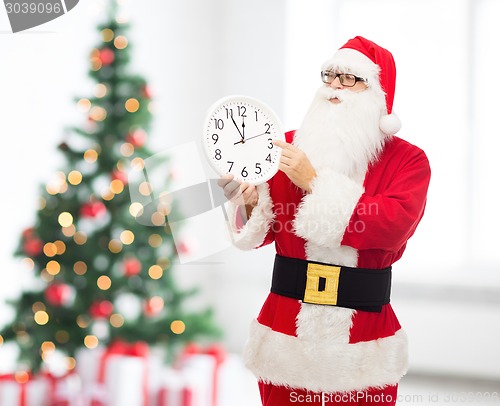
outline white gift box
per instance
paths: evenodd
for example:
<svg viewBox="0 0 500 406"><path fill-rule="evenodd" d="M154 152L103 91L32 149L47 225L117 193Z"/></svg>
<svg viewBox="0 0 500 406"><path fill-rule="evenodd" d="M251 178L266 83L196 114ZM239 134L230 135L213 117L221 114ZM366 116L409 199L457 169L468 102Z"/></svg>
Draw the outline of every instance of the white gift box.
<svg viewBox="0 0 500 406"><path fill-rule="evenodd" d="M14 376L11 380L4 380L0 381L0 406L49 406L50 387L48 381L43 378L38 378L30 380L23 384L21 384L15 381Z"/></svg>
<svg viewBox="0 0 500 406"><path fill-rule="evenodd" d="M77 353L77 370L82 380L83 406L90 406L92 402L105 406L144 406L148 403L149 391L148 387L149 383L148 378L150 363L149 357L124 355L119 353L108 353L103 349L96 348L92 350L82 350Z"/></svg>

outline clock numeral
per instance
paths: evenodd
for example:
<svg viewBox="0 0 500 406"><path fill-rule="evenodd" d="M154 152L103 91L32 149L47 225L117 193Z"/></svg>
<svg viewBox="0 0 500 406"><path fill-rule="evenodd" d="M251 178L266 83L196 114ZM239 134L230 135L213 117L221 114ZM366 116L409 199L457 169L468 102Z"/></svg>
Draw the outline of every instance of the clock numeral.
<svg viewBox="0 0 500 406"><path fill-rule="evenodd" d="M231 172L232 168L234 164L234 161L227 161L228 164L230 164L230 166L228 170L228 172Z"/></svg>
<svg viewBox="0 0 500 406"><path fill-rule="evenodd" d="M220 149L216 149L215 152L215 158L216 160L220 160L222 158L221 154L221 150Z"/></svg>
<svg viewBox="0 0 500 406"><path fill-rule="evenodd" d="M255 120L257 123L258 119L258 112L256 109L255 114Z"/></svg>
<svg viewBox="0 0 500 406"><path fill-rule="evenodd" d="M255 166L256 166L256 170L255 172L256 174L260 174L262 171L261 165L260 163L256 163Z"/></svg>
<svg viewBox="0 0 500 406"><path fill-rule="evenodd" d="M233 109L231 109L225 108L226 112L226 118L228 119L233 117Z"/></svg>
<svg viewBox="0 0 500 406"><path fill-rule="evenodd" d="M269 123L265 123L265 125L267 128L265 132L265 134L271 134L270 131L270 127L271 127Z"/></svg>
<svg viewBox="0 0 500 406"><path fill-rule="evenodd" d="M246 167L243 167L242 172L241 170L241 174L245 179L248 175L248 171L247 173Z"/></svg>
<svg viewBox="0 0 500 406"><path fill-rule="evenodd" d="M272 163L271 154L267 154L269 155L264 159L270 163Z"/></svg>
<svg viewBox="0 0 500 406"><path fill-rule="evenodd" d="M273 141L272 138L268 138L269 143L268 148L269 149L273 149L274 145L272 142Z"/></svg>
<svg viewBox="0 0 500 406"><path fill-rule="evenodd" d="M219 137L218 134L214 133L212 136L213 142L214 140L214 146L218 141Z"/></svg>
<svg viewBox="0 0 500 406"><path fill-rule="evenodd" d="M238 106L238 113L240 117L247 117L246 114L246 106Z"/></svg>
<svg viewBox="0 0 500 406"><path fill-rule="evenodd" d="M214 118L215 125L215 129L222 130L224 127L224 123L222 119L220 119Z"/></svg>

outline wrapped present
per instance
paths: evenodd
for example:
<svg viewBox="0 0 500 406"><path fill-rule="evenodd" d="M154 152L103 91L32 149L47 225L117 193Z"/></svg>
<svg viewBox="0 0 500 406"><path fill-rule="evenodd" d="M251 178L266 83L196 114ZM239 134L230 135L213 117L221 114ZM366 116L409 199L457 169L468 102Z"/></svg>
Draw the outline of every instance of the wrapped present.
<svg viewBox="0 0 500 406"><path fill-rule="evenodd" d="M196 386L189 377L189 376L181 371L168 368L163 372L164 381L158 392L157 406L195 406L197 398L196 390Z"/></svg>
<svg viewBox="0 0 500 406"><path fill-rule="evenodd" d="M6 374L0 375L0 405L11 406L50 406L50 388L47 379L40 377L34 377L28 373L22 372L24 373L12 374Z"/></svg>
<svg viewBox="0 0 500 406"><path fill-rule="evenodd" d="M48 383L49 387L49 393L48 402L49 406L80 406L81 402L81 381L79 376L75 372L71 371L61 376L57 376L50 373L44 373L43 375Z"/></svg>
<svg viewBox="0 0 500 406"><path fill-rule="evenodd" d="M77 368L82 377L84 406L149 406L148 371L148 357L149 349L146 343L139 342L131 344L121 341L114 341L106 349L96 352L84 352L79 354L77 361Z"/></svg>
<svg viewBox="0 0 500 406"><path fill-rule="evenodd" d="M179 360L177 366L187 378L188 376L193 389L193 406L218 406L218 394L220 369L226 358L226 353L220 346L214 345L205 349L203 349L195 344L191 344L186 347Z"/></svg>

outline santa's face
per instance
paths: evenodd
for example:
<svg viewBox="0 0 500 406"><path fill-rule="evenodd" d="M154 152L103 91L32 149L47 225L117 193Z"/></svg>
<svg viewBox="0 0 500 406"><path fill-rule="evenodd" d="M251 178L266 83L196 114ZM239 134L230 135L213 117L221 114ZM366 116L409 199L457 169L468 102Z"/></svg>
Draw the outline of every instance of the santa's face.
<svg viewBox="0 0 500 406"><path fill-rule="evenodd" d="M385 111L385 101L383 97L360 80L352 87L346 87L342 85L337 77L332 83L323 85L317 92L293 143L304 151L317 171L325 168L334 170L356 178L362 178L368 166L377 156L383 145L384 137L379 128L379 121L381 116Z"/></svg>

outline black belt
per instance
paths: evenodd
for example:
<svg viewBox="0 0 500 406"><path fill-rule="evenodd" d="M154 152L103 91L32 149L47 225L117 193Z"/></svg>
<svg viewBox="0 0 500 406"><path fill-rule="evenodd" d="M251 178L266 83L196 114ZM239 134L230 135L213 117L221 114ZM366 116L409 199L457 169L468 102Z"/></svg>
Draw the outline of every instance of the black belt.
<svg viewBox="0 0 500 406"><path fill-rule="evenodd" d="M391 280L391 267L380 269L355 268L342 266L338 266L276 255L273 272L271 292L284 296L300 300L307 303L331 305L365 311L380 312L383 305L390 302Z"/></svg>

